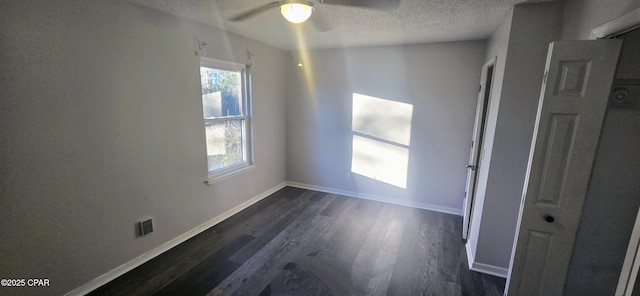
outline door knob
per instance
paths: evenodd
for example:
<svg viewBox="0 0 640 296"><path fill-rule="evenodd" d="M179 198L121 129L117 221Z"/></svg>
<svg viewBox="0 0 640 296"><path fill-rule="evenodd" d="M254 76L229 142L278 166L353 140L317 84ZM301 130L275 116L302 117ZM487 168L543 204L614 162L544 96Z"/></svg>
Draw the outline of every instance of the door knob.
<svg viewBox="0 0 640 296"><path fill-rule="evenodd" d="M469 169L474 170L476 169L476 166L474 165L467 165L467 168L471 168Z"/></svg>
<svg viewBox="0 0 640 296"><path fill-rule="evenodd" d="M555 219L554 217L550 215L546 215L544 218L547 223L552 223L556 220Z"/></svg>

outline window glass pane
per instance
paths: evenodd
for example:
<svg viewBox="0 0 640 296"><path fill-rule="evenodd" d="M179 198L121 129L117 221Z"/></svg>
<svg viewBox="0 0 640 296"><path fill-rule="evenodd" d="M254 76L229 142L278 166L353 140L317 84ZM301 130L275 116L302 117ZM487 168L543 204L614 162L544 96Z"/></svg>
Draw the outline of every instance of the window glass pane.
<svg viewBox="0 0 640 296"><path fill-rule="evenodd" d="M243 149L244 145L243 128L244 124L244 120L227 120L219 122L209 122L205 123L207 143L207 148L208 168L209 172L233 165L245 162Z"/></svg>
<svg viewBox="0 0 640 296"><path fill-rule="evenodd" d="M217 69L201 66L200 68L204 118L212 118L228 116L235 116L242 115L242 95L241 72Z"/></svg>

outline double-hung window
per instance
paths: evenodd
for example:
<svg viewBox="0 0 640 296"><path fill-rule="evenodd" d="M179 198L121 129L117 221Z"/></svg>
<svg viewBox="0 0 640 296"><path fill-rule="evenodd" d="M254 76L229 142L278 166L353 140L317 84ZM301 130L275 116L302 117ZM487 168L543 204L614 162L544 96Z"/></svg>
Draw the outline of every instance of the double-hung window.
<svg viewBox="0 0 640 296"><path fill-rule="evenodd" d="M252 164L251 145L250 104L248 80L246 68L244 65L205 58L201 58L200 70L203 110L203 118L205 129L209 182L249 168Z"/></svg>

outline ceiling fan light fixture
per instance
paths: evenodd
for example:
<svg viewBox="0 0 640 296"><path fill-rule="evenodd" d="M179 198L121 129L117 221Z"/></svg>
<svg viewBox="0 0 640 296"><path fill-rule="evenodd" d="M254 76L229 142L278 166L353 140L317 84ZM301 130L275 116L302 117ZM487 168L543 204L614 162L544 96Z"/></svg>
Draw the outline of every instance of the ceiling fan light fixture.
<svg viewBox="0 0 640 296"><path fill-rule="evenodd" d="M285 19L287 19L289 22L297 24L305 21L312 15L313 7L309 5L300 3L286 3L281 5L281 13Z"/></svg>

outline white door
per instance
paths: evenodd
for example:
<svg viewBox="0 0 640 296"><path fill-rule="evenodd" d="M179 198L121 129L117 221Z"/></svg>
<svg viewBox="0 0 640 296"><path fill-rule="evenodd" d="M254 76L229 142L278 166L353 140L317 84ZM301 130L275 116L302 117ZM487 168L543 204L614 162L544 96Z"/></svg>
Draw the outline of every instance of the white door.
<svg viewBox="0 0 640 296"><path fill-rule="evenodd" d="M514 246L505 293L509 295L562 295L565 280L586 196L607 102L621 46L621 40L563 41L550 44L532 144Z"/></svg>
<svg viewBox="0 0 640 296"><path fill-rule="evenodd" d="M485 114L489 99L492 79L495 66L496 57L482 67L481 76L481 82L478 95L476 111L471 143L469 161L467 167L468 170L465 189L465 199L463 205L463 217L462 238L467 240L471 219L471 213L475 192L476 179L479 166L479 156L481 153L481 139L483 135L483 130L485 118Z"/></svg>

